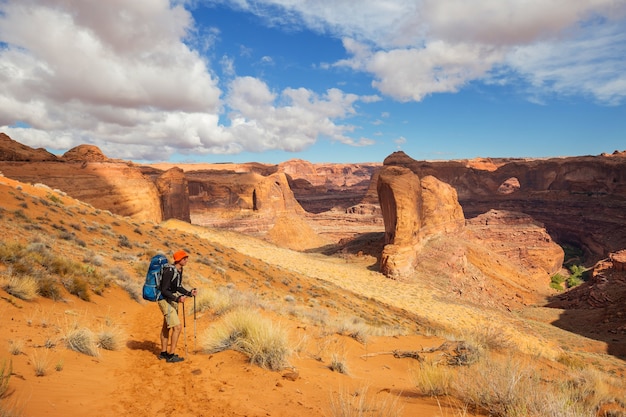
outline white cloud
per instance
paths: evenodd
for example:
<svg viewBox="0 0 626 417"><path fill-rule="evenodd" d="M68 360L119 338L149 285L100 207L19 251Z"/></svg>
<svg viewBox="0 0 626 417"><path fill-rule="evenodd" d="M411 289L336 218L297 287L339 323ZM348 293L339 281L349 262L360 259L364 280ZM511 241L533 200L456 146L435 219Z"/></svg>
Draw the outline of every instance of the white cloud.
<svg viewBox="0 0 626 417"><path fill-rule="evenodd" d="M221 35L217 28L209 28L204 35L198 34L191 15L182 5L187 1L149 0L138 1L116 0L8 0L0 2L0 79L3 90L0 100L0 129L29 146L63 150L84 143L96 144L110 157L130 159L167 159L174 152L197 155L210 153L225 154L271 149L301 150L323 137L357 146L368 141L355 141L345 136L352 128L334 122L355 113L352 104L359 98L333 89L321 97L308 90L289 89L274 95L261 80L236 77L233 60L226 56L219 62L226 76L236 81L225 98L207 59L185 43L189 42L205 53ZM220 125L226 102L232 106L231 125ZM17 121L32 128L15 127Z"/></svg>
<svg viewBox="0 0 626 417"><path fill-rule="evenodd" d="M266 84L258 79L250 77L239 77L232 82L229 91L228 105L233 110L229 117L232 121L232 134L243 148L257 152L276 149L283 149L289 151L300 151L312 145L318 137L323 137L349 145L361 146L373 143L364 137L356 141L344 134L353 130L353 126L336 124L333 120L344 119L355 113L353 105L360 97L352 94L346 94L337 89L331 89L321 96L307 89L302 88L296 89L288 88L279 93L272 92Z"/></svg>
<svg viewBox="0 0 626 417"><path fill-rule="evenodd" d="M609 104L618 104L626 99L626 23L620 27L608 27L604 28L589 24L575 39L553 43L546 42L518 48L511 53L507 60L512 68L532 85L531 93L545 91L567 95L582 94L594 97L597 101Z"/></svg>
<svg viewBox="0 0 626 417"><path fill-rule="evenodd" d="M626 65L614 57L623 56L621 45L608 39L595 38L599 48L605 52L600 55L588 50L583 54L574 52L567 61L562 59L559 52L572 47L580 32L592 37L591 25L596 30L624 31L626 2L611 0L473 0L394 0L380 1L326 0L308 1L286 0L238 0L238 6L263 17L274 24L306 25L310 28L342 38L350 57L335 64L370 73L375 79L373 85L386 95L402 101L413 100L418 101L432 93L457 91L469 82L490 78L495 69L519 70L524 78L544 87L546 72L559 72L558 81L551 83L548 90L537 90L533 94L574 94L591 95L598 101L612 103L623 100L622 89L625 81ZM520 49L525 54L536 55L550 51L554 59L534 59L533 65L521 65L515 56ZM576 76L606 72L606 64L614 71L598 80L585 79L583 83L577 84Z"/></svg>

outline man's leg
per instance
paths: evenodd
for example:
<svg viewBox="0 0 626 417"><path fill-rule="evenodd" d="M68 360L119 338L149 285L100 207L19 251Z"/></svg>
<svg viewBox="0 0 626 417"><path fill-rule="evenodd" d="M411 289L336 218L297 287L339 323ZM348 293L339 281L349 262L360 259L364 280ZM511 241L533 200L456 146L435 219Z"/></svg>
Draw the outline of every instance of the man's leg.
<svg viewBox="0 0 626 417"><path fill-rule="evenodd" d="M161 344L161 352L165 352L167 351L169 335L169 328L168 328L166 319L164 318L160 336Z"/></svg>
<svg viewBox="0 0 626 417"><path fill-rule="evenodd" d="M174 355L177 344L178 339L182 329L182 327L179 323L179 325L172 327L170 348L168 351L169 354Z"/></svg>

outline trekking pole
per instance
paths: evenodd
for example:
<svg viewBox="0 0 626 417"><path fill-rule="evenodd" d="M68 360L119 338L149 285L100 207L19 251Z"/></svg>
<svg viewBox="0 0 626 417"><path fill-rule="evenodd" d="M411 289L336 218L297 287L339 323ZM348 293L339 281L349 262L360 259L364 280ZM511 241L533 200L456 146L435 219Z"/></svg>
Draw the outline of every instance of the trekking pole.
<svg viewBox="0 0 626 417"><path fill-rule="evenodd" d="M187 346L186 331L186 323L185 306L183 301L182 305L183 313L183 321L184 327L183 325L184 337L184 342L185 352L185 356L188 356Z"/></svg>
<svg viewBox="0 0 626 417"><path fill-rule="evenodd" d="M193 296L194 302L194 355L196 352L196 343L197 339L196 332L196 297L195 295Z"/></svg>

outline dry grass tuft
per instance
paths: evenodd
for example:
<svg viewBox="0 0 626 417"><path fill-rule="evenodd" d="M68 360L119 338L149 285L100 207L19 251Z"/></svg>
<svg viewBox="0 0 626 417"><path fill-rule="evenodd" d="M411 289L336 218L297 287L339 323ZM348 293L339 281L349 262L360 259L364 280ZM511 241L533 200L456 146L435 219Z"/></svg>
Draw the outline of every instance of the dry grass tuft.
<svg viewBox="0 0 626 417"><path fill-rule="evenodd" d="M275 325L272 321L261 316L257 310L240 308L225 315L220 322L210 328L202 338L202 345L207 354L232 349L243 353L250 358L250 362L264 368L272 370L278 370L287 366L287 357L290 353L287 334L285 330Z"/></svg>
<svg viewBox="0 0 626 417"><path fill-rule="evenodd" d="M453 373L448 366L438 363L434 363L430 361L425 361L420 363L418 367L413 368L411 371L411 377L414 384L424 395L436 397L437 396L444 396L449 394L453 376Z"/></svg>
<svg viewBox="0 0 626 417"><path fill-rule="evenodd" d="M50 362L48 358L48 351L44 351L43 353L36 351L30 356L30 361L35 371L35 375L39 377L47 375L47 371Z"/></svg>
<svg viewBox="0 0 626 417"><path fill-rule="evenodd" d="M398 417L403 415L403 408L398 405L398 397L392 398L390 394L383 391L376 394L370 394L368 388L365 387L352 393L344 390L331 396L329 415L331 417Z"/></svg>
<svg viewBox="0 0 626 417"><path fill-rule="evenodd" d="M3 278L1 286L6 292L20 299L28 301L33 300L38 297L38 283L37 279L29 275L13 275Z"/></svg>
<svg viewBox="0 0 626 417"><path fill-rule="evenodd" d="M97 346L103 349L113 351L118 350L122 344L122 338L119 330L115 329L104 329L97 334Z"/></svg>
<svg viewBox="0 0 626 417"><path fill-rule="evenodd" d="M331 361L329 366L328 366L332 371L347 375L349 373L345 357L340 355L336 353L333 353L331 357Z"/></svg>
<svg viewBox="0 0 626 417"><path fill-rule="evenodd" d="M23 351L24 345L24 341L22 340L10 340L9 343L9 352L13 355L19 355L24 352Z"/></svg>
<svg viewBox="0 0 626 417"><path fill-rule="evenodd" d="M2 364L0 367L0 399L4 398L7 393L9 381L12 374L12 361L8 361L3 360Z"/></svg>
<svg viewBox="0 0 626 417"><path fill-rule="evenodd" d="M67 348L87 355L96 357L99 356L98 345L95 337L92 331L85 327L78 327L76 324L67 329L63 337Z"/></svg>
<svg viewBox="0 0 626 417"><path fill-rule="evenodd" d="M550 416L583 417L595 416L602 405L610 404L618 400L610 395L610 384L598 370L586 369L576 374L569 374L559 378L559 382L551 381L542 375L541 369L535 365L522 363L519 359L510 358L504 361L484 359L474 365L460 369L452 380L450 393L467 405L486 411L489 415L505 417Z"/></svg>

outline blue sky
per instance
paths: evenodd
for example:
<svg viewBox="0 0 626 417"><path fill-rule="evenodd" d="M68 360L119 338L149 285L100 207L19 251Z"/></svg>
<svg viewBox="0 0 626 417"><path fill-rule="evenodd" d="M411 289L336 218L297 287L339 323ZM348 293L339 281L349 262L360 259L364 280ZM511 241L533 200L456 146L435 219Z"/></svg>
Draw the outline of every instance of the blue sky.
<svg viewBox="0 0 626 417"><path fill-rule="evenodd" d="M296 158L317 162L380 162L395 150L402 150L415 159L459 159L481 157L538 157L594 155L626 150L626 0L473 0L315 0L146 0L139 2L119 0L0 0L0 130L19 142L60 154L79 144L94 144L110 157L144 162L165 160L181 162L255 162L276 163Z"/></svg>

